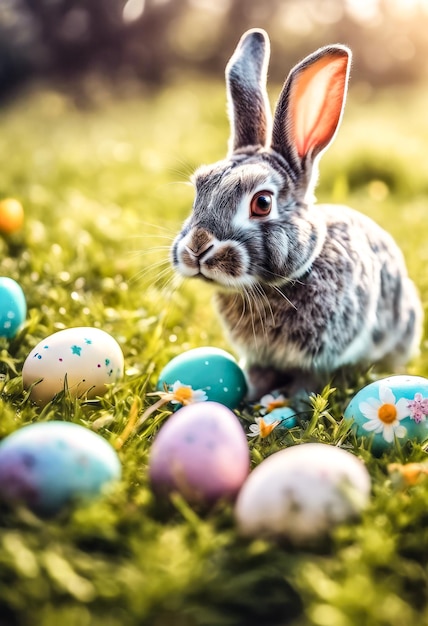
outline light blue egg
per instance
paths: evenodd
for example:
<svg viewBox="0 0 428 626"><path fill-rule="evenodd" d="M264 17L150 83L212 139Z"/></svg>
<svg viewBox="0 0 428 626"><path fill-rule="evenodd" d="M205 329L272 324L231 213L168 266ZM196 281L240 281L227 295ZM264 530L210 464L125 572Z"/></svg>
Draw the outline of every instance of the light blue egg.
<svg viewBox="0 0 428 626"><path fill-rule="evenodd" d="M275 427L278 429L289 429L297 425L297 416L295 410L290 407L279 407L264 415L263 419L266 424L269 425L279 420L279 424Z"/></svg>
<svg viewBox="0 0 428 626"><path fill-rule="evenodd" d="M18 332L25 320L27 312L26 300L22 289L18 283L9 277L0 277L0 336L9 338L13 338Z"/></svg>
<svg viewBox="0 0 428 626"><path fill-rule="evenodd" d="M247 391L247 387L244 374L232 355L225 351L214 347L200 347L185 352L172 359L163 369L160 374L157 387L160 391L166 385L169 390L178 381L184 385L190 385L194 391L201 390L206 394L207 400L218 402L231 409L236 408L243 399Z"/></svg>
<svg viewBox="0 0 428 626"><path fill-rule="evenodd" d="M396 375L373 382L362 389L356 394L347 407L344 414L345 419L352 419L357 436L370 438L373 451L382 451L394 445L397 441L402 444L409 440L421 442L428 438L428 379L423 377L406 375Z"/></svg>
<svg viewBox="0 0 428 626"><path fill-rule="evenodd" d="M32 424L16 431L4 439L0 444L0 498L7 501L23 503L37 513L44 515L54 514L71 501L81 498L95 498L112 481L120 479L121 467L117 453L107 441L89 429L70 422L53 421Z"/></svg>

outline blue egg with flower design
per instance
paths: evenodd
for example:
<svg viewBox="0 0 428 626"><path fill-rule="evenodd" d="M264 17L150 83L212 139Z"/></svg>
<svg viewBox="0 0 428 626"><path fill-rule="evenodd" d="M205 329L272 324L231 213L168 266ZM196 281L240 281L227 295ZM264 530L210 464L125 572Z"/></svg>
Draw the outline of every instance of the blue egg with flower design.
<svg viewBox="0 0 428 626"><path fill-rule="evenodd" d="M157 390L162 390L166 387L169 392L176 392L178 407L199 399L206 400L217 402L231 409L237 408L246 394L247 386L244 373L232 355L221 349L213 347L199 347L182 353L171 360L163 369L160 374L157 386Z"/></svg>
<svg viewBox="0 0 428 626"><path fill-rule="evenodd" d="M345 419L352 419L357 436L370 438L373 451L384 451L398 442L402 444L409 440L421 442L428 439L428 379L423 377L406 375L395 375L373 382L362 389L356 394L347 407L344 413Z"/></svg>

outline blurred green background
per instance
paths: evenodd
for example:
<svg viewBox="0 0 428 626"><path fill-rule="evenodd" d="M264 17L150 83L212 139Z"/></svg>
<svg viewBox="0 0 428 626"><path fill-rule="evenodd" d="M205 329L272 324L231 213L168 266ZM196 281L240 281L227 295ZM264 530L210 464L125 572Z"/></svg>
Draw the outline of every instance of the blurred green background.
<svg viewBox="0 0 428 626"><path fill-rule="evenodd" d="M354 61L347 107L339 135L322 160L318 199L348 204L370 215L396 237L426 306L428 302L427 243L428 147L428 0L0 0L0 197L18 197L25 209L23 231L0 237L0 276L10 276L22 285L29 307L26 325L14 340L0 339L0 437L36 420L67 419L95 429L112 442L125 429L135 397L146 407L158 373L171 357L191 347L211 344L230 349L210 303L211 288L191 281L178 286L169 267L168 248L192 204L193 192L187 181L195 166L224 157L228 135L223 74L225 64L245 28L264 26L273 40L269 87L273 103L290 66L318 46L339 41L353 48ZM310 426L250 444L253 465L278 449L295 442L316 441L342 445L365 460L373 481L373 499L360 523L340 526L317 550L297 550L262 541L243 541L236 534L230 505L201 516L178 500L167 513L155 502L147 481L147 463L151 442L166 414L159 415L120 451L125 476L115 492L98 502L64 511L57 519L42 521L23 509L0 508L0 626L250 626L417 626L428 623L427 481L405 490L391 482L387 463L425 461L426 446L411 443L378 459L349 435L340 417L355 387L333 393ZM22 390L21 369L28 352L42 339L61 328L83 325L99 326L117 338L125 354L126 377L98 403L85 406L61 396L42 411L28 402ZM421 357L410 365L410 372L428 376L427 332Z"/></svg>
<svg viewBox="0 0 428 626"><path fill-rule="evenodd" d="M428 50L426 27L428 6L426 0L263 0L96 0L2 0L0 8L0 90L5 94L11 86L32 77L50 77L61 81L94 73L100 73L114 81L127 77L159 85L191 72L218 76L239 36L245 29L256 25L268 29L272 38L275 52L271 67L271 75L274 80L282 80L285 68L313 48L332 41L341 41L351 46L355 53L355 82L362 87L407 83L426 78L428 70L425 61Z"/></svg>

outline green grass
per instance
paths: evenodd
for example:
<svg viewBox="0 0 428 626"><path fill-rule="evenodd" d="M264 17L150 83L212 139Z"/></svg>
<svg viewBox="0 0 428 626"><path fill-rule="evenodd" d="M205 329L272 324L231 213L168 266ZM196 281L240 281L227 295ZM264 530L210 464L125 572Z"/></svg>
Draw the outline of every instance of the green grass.
<svg viewBox="0 0 428 626"><path fill-rule="evenodd" d="M212 293L208 287L189 282L174 290L167 262L167 247L192 203L192 189L184 184L195 165L223 157L228 134L222 86L201 83L172 87L158 94L125 93L119 101L103 93L99 84L91 87L100 105L77 109L67 97L46 89L26 94L0 111L0 195L20 198L26 210L25 229L9 238L0 237L0 275L15 278L25 290L29 309L26 326L13 341L0 340L0 437L36 420L65 419L90 427L97 425L102 436L113 442L125 426L135 397L146 407L158 373L170 358L193 346L214 345L229 349L215 315L207 303ZM405 626L428 623L428 544L427 481L405 489L395 485L387 471L388 463L425 460L425 447L411 444L377 459L348 433L341 422L342 411L353 390L340 387L306 425L290 434L250 443L253 463L294 441L338 441L365 461L373 480L372 502L359 523L341 526L317 549L300 550L262 540L247 541L237 536L229 504L200 515L179 499L166 509L155 500L148 486L147 461L152 438L166 414L148 422L141 434L129 440L120 452L124 478L111 494L92 504L72 507L51 520L40 520L25 509L2 508L0 522L0 625L69 626L246 626L251 623L267 626ZM428 192L428 165L425 156L428 141L427 96L421 92L387 93L370 102L355 102L351 101L340 134L322 163L319 199L347 203L369 214L396 236L426 304L428 297L426 205ZM101 326L123 345L127 375L97 404L84 405L63 396L41 411L25 400L20 375L25 357L39 341L58 329L80 325ZM410 372L428 376L427 341L421 357L408 368Z"/></svg>

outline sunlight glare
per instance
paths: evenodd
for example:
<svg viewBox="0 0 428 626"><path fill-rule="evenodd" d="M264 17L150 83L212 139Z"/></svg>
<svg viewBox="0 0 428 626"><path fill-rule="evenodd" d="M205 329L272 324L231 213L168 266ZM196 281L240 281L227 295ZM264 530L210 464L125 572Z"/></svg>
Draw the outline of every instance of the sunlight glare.
<svg viewBox="0 0 428 626"><path fill-rule="evenodd" d="M402 14L403 16L411 14L417 12L418 8L422 8L426 10L428 8L428 4L427 0L393 0L394 9L397 14Z"/></svg>
<svg viewBox="0 0 428 626"><path fill-rule="evenodd" d="M132 22L140 18L144 12L145 4L145 0L128 0L125 5L123 9L123 18L126 23Z"/></svg>
<svg viewBox="0 0 428 626"><path fill-rule="evenodd" d="M368 24L376 22L381 18L382 9L380 0L345 0L345 5L347 12L356 20ZM398 17L408 18L416 15L421 11L428 14L428 0L388 0L389 10Z"/></svg>
<svg viewBox="0 0 428 626"><path fill-rule="evenodd" d="M345 6L347 11L356 21L364 23L372 23L378 21L381 16L379 0L345 0Z"/></svg>

